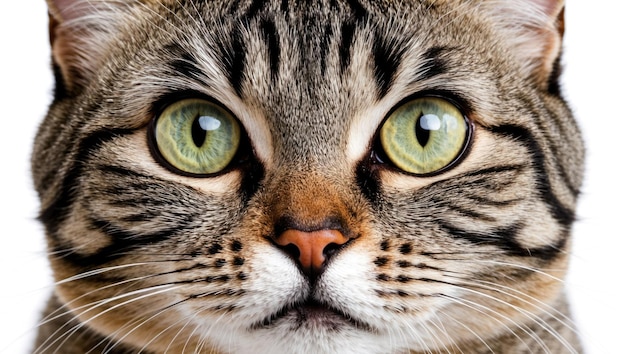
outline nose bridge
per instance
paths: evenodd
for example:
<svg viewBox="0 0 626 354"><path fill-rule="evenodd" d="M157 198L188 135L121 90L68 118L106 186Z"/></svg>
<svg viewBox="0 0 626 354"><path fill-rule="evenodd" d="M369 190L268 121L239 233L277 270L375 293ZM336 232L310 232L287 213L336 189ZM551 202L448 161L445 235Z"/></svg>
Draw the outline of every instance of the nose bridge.
<svg viewBox="0 0 626 354"><path fill-rule="evenodd" d="M272 206L276 232L281 232L290 229L297 229L301 231L315 231L325 229L344 230L349 222L350 214L345 194L341 191L342 186L336 183L336 178L310 171L302 171L288 173L282 178L277 179L274 183L274 196Z"/></svg>
<svg viewBox="0 0 626 354"><path fill-rule="evenodd" d="M330 164L342 164L345 160L345 149L348 129L350 122L348 108L341 101L341 95L328 88L324 89L319 84L311 87L310 83L300 80L295 80L292 84L281 88L281 93L272 106L267 107L265 112L272 136L274 158L277 164L297 165L305 169L315 167L320 168Z"/></svg>
<svg viewBox="0 0 626 354"><path fill-rule="evenodd" d="M344 248L352 238L356 237L353 219L346 193L342 191L342 183L337 183L336 178L309 171L292 171L281 178L276 178L273 182L273 199L271 203L274 227L272 241L277 246L293 259L304 273L314 279L322 272L331 257Z"/></svg>

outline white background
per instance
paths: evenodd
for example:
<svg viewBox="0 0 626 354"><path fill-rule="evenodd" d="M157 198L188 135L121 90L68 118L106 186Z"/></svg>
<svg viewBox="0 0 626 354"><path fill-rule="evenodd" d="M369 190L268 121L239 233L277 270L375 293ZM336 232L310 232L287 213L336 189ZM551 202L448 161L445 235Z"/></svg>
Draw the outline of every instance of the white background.
<svg viewBox="0 0 626 354"><path fill-rule="evenodd" d="M588 354L625 353L626 308L623 292L626 257L626 191L624 173L626 142L626 99L624 88L626 77L624 46L626 2L598 0L594 1L568 1L566 26L564 91L578 117L585 135L587 148L586 179L579 205L579 220L575 227L575 247L573 251L571 272L566 282ZM42 229L36 221L37 201L31 185L29 166L30 151L37 124L43 117L51 97L52 80L49 71L49 56L47 32L47 15L44 0L4 1L0 17L0 91L0 241L0 353L25 354L34 334L39 312L50 290L50 273L46 266Z"/></svg>

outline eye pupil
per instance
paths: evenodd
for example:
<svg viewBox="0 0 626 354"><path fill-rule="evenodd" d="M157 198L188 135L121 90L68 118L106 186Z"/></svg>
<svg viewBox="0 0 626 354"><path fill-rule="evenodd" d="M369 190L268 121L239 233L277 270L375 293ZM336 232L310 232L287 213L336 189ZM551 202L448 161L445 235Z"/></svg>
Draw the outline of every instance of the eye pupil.
<svg viewBox="0 0 626 354"><path fill-rule="evenodd" d="M430 135L430 130L428 124L428 115L424 115L423 113L420 113L419 124L415 126L417 140L421 147L425 147L429 141Z"/></svg>
<svg viewBox="0 0 626 354"><path fill-rule="evenodd" d="M199 148L203 145L206 139L207 133L206 135L206 130L202 127L201 120L202 116L198 116L194 120L192 124L191 132L193 141L195 146Z"/></svg>

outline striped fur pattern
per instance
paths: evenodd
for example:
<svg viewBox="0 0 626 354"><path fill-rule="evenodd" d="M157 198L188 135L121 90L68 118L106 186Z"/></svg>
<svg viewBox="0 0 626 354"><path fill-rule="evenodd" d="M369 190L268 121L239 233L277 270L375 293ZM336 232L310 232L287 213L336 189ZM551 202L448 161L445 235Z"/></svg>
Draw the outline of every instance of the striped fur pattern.
<svg viewBox="0 0 626 354"><path fill-rule="evenodd" d="M56 284L32 352L41 353L582 353L563 290L578 192L582 179L583 149L580 133L558 87L563 2L546 0L402 0L226 1L176 0L49 0L54 70L57 80L54 101L35 141L32 166ZM237 162L220 173L199 177L176 172L162 164L149 137L155 119L166 105L187 97L210 99L232 112L242 127L243 139ZM448 169L421 177L401 171L380 155L379 127L394 108L412 97L436 96L454 103L468 120L472 133L462 158ZM338 229L349 241L328 253L324 268L313 275L303 270L292 253L276 244L277 233L293 229Z"/></svg>

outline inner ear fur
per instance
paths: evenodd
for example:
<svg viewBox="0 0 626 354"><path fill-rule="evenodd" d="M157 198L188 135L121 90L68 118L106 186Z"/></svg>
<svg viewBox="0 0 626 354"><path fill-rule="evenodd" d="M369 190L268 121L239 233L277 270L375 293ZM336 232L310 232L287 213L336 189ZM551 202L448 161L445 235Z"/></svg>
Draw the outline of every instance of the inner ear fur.
<svg viewBox="0 0 626 354"><path fill-rule="evenodd" d="M113 32L116 26L116 20L119 16L119 12L115 11L118 1L92 0L47 0L49 12L49 34L53 63L59 74L56 80L62 80L64 88L71 92L79 89L87 83L93 76L107 52L108 43L114 37Z"/></svg>
<svg viewBox="0 0 626 354"><path fill-rule="evenodd" d="M560 57L565 26L564 15L564 0L482 0L479 5L487 14L506 43L511 50L512 54L521 66L523 72L526 76L531 78L541 86L547 88L554 79L555 71L560 71L558 61Z"/></svg>

